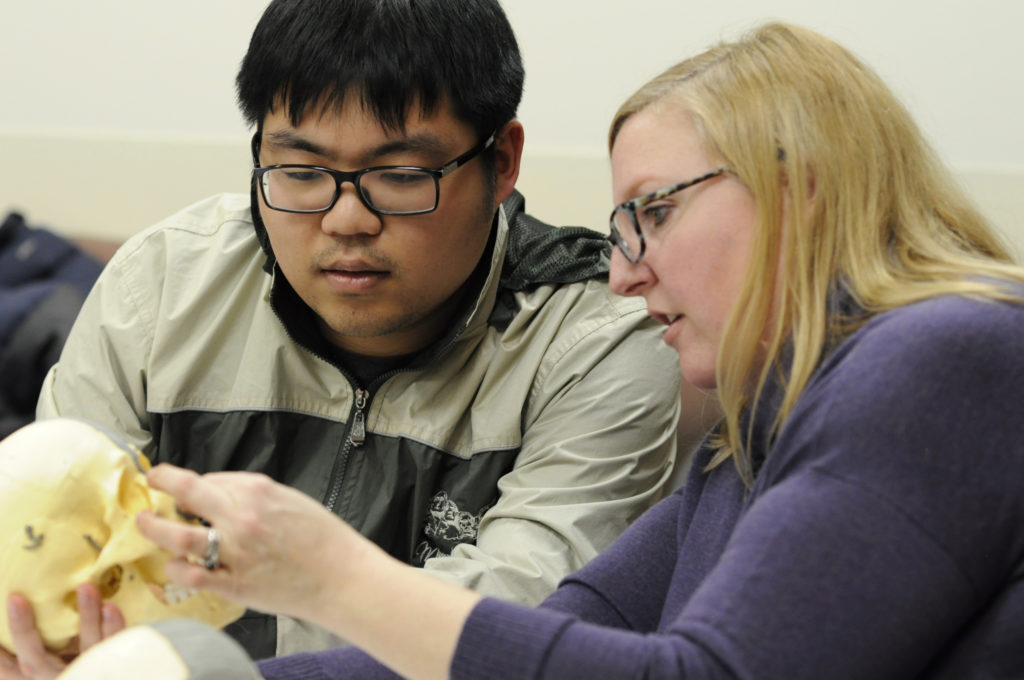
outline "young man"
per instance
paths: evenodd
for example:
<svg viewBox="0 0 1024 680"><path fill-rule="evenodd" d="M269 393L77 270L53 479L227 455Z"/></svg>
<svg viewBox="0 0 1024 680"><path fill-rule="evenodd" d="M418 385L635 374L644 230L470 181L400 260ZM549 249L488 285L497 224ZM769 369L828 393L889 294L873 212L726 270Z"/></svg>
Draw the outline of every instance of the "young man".
<svg viewBox="0 0 1024 680"><path fill-rule="evenodd" d="M59 363L47 378L37 415L85 417L126 434L152 458L204 471L255 470L306 492L398 558L486 594L534 604L598 552L659 497L672 464L679 388L674 354L659 341L642 303L615 297L607 288L608 249L602 235L578 228L552 228L523 213L524 199L514 191L525 136L515 115L524 77L516 41L497 0L345 0L323 1L274 0L257 26L237 79L240 107L254 128L252 194L208 199L134 237L114 257L84 308ZM255 658L333 644L300 622L252 613L229 629Z"/></svg>

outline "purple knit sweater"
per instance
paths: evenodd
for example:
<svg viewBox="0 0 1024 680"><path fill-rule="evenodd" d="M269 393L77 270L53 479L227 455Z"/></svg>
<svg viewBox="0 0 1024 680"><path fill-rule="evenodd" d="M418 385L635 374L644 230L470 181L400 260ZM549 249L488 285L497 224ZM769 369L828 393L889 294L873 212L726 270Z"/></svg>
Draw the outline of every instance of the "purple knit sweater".
<svg viewBox="0 0 1024 680"><path fill-rule="evenodd" d="M770 392L756 414L750 449L762 464L752 489L746 491L730 463L702 472L708 453L700 451L687 485L644 515L612 547L567 580L538 610L486 598L474 609L457 646L452 678L666 678L905 679L1024 678L1024 306L946 296L879 315L835 349L817 371L773 444L765 441L777 394ZM260 668L267 678L369 678L394 676L356 649L345 649L265 661Z"/></svg>

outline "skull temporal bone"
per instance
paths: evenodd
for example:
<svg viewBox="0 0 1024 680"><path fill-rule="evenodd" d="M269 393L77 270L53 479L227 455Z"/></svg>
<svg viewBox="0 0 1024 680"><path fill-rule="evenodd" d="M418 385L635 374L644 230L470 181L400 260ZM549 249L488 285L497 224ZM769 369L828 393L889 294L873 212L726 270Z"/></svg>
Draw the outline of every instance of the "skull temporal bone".
<svg viewBox="0 0 1024 680"><path fill-rule="evenodd" d="M148 488L144 474L150 463L139 451L85 422L68 419L53 419L27 425L0 442L0 594L21 593L32 603L37 625L47 647L61 649L78 633L76 586L88 582L97 584L104 600L120 607L128 625L167 618L194 618L219 628L238 618L245 609L210 593L182 591L167 583L163 568L170 555L142 536L135 526L135 515L144 509L183 522L170 495ZM7 616L0 616L0 645L13 651Z"/></svg>

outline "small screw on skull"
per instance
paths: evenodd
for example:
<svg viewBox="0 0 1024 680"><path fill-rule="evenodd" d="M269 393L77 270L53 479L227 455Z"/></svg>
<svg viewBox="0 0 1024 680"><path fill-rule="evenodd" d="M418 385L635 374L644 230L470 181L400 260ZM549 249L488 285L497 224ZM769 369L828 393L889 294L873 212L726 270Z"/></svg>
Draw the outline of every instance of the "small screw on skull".
<svg viewBox="0 0 1024 680"><path fill-rule="evenodd" d="M25 527L25 533L31 544L23 546L23 550L35 550L41 547L44 538L44 534L36 535L32 526L27 524Z"/></svg>

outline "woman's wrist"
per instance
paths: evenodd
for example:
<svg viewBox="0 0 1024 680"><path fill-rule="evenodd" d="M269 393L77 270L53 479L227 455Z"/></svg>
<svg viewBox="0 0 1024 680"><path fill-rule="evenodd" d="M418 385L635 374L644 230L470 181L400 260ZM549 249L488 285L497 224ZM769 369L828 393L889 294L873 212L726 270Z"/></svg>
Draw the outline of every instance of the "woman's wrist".
<svg viewBox="0 0 1024 680"><path fill-rule="evenodd" d="M466 619L480 598L477 593L446 582L421 569L399 562L363 538L364 543L345 556L336 554L330 559L339 559L346 563L324 582L329 593L316 599L310 620L362 649L401 674L415 673L419 677L446 678L453 654Z"/></svg>

